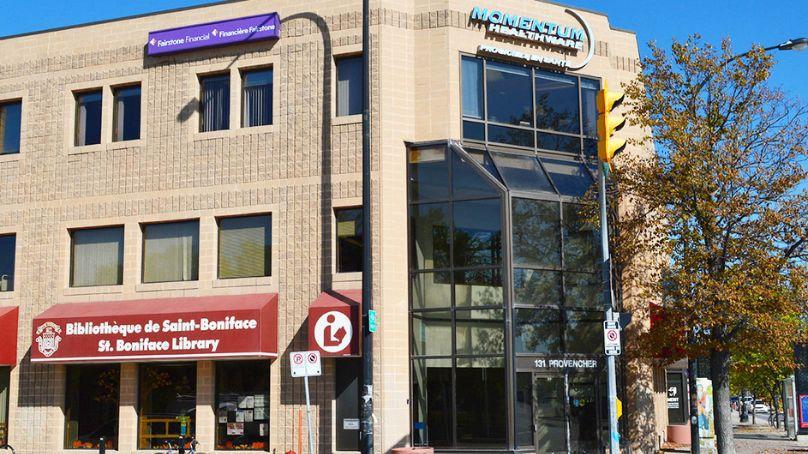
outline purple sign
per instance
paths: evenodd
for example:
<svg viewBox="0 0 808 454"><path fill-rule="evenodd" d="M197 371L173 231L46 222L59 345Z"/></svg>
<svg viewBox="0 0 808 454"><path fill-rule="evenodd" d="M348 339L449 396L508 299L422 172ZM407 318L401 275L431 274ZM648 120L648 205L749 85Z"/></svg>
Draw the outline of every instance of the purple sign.
<svg viewBox="0 0 808 454"><path fill-rule="evenodd" d="M150 32L148 39L148 55L158 55L195 49L241 43L280 37L280 20L277 13L259 15L194 25Z"/></svg>

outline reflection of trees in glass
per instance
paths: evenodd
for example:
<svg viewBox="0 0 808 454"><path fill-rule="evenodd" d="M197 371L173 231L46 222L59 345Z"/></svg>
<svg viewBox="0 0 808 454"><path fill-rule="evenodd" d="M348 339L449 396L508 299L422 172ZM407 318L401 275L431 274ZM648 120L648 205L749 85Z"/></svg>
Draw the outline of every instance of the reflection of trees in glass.
<svg viewBox="0 0 808 454"><path fill-rule="evenodd" d="M575 311L566 311L565 330L566 351L573 353L597 353L603 351L602 330L603 316L601 312Z"/></svg>
<svg viewBox="0 0 808 454"><path fill-rule="evenodd" d="M537 128L570 133L579 133L579 125L577 107L573 110L568 109L570 106L558 106L558 97L552 97L547 93L542 93L537 91L536 102L536 118ZM576 101L578 96L575 96ZM560 109L555 108L560 107Z"/></svg>
<svg viewBox="0 0 808 454"><path fill-rule="evenodd" d="M576 307L599 308L603 308L603 288L600 274L596 273L591 274L587 273L579 273L567 272L565 275L565 302L568 307Z"/></svg>
<svg viewBox="0 0 808 454"><path fill-rule="evenodd" d="M503 301L503 295L500 269L485 269L483 270L473 270L459 271L455 273L455 305L461 307L466 306L501 306Z"/></svg>
<svg viewBox="0 0 808 454"><path fill-rule="evenodd" d="M503 311L499 309L491 309L487 310L456 311L457 337L457 354L468 355L500 355L504 353L504 332Z"/></svg>
<svg viewBox="0 0 808 454"><path fill-rule="evenodd" d="M596 272L600 266L599 242L599 229L586 218L582 205L570 204L564 204L564 254L565 268L568 270Z"/></svg>
<svg viewBox="0 0 808 454"><path fill-rule="evenodd" d="M515 303L519 304L540 305L560 305L562 292L561 287L561 277L559 272L553 271L546 271L526 269L514 269L514 278Z"/></svg>
<svg viewBox="0 0 808 454"><path fill-rule="evenodd" d="M470 266L495 265L500 263L501 255L501 230L494 231L470 229L463 229L455 227L454 240L454 262L455 266Z"/></svg>
<svg viewBox="0 0 808 454"><path fill-rule="evenodd" d="M551 309L544 310L524 309L516 309L515 337L516 351L522 353L559 353L561 349L561 327L559 311Z"/></svg>
<svg viewBox="0 0 808 454"><path fill-rule="evenodd" d="M411 218L411 228L414 235L413 248L413 260L418 269L445 268L449 268L449 242L448 209L447 204L423 204L414 206Z"/></svg>
<svg viewBox="0 0 808 454"><path fill-rule="evenodd" d="M118 367L111 367L103 370L98 376L96 383L96 393L93 397L93 399L100 404L113 404L117 406L119 394L119 381L120 373Z"/></svg>
<svg viewBox="0 0 808 454"><path fill-rule="evenodd" d="M557 202L547 202L534 200L513 198L513 237L514 265L554 268L560 267L560 251L561 239L559 219L559 207Z"/></svg>

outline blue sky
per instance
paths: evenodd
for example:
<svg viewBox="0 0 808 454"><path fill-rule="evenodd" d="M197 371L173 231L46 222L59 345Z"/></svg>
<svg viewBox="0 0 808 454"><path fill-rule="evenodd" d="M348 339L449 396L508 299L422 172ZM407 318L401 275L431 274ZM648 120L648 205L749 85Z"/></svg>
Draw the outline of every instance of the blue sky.
<svg viewBox="0 0 808 454"><path fill-rule="evenodd" d="M788 0L777 2L765 2L761 0L678 0L562 0L572 6L603 12L608 15L612 26L631 30L637 32L642 52L646 51L646 43L652 39L661 45L667 45L673 37L683 39L689 34L697 32L710 42L717 43L725 36L731 37L738 52L746 50L753 44L774 45L793 37L808 36L808 0ZM7 0L4 4L4 14L0 15L0 36L33 31L174 8L209 3L213 1L187 0L125 0L121 1L97 0L40 0L29 2ZM772 82L808 102L808 84L804 81L808 70L808 50L801 52L774 52L778 63L773 72ZM480 1L479 4L495 6L496 0ZM267 8L271 10L272 2L266 1Z"/></svg>

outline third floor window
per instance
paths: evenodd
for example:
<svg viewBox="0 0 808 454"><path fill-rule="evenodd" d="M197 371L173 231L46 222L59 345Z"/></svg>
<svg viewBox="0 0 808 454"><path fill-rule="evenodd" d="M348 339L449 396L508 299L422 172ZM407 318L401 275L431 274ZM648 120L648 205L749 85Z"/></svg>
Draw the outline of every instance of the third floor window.
<svg viewBox="0 0 808 454"><path fill-rule="evenodd" d="M21 123L21 101L13 101L0 103L0 154L8 154L19 153L20 149Z"/></svg>

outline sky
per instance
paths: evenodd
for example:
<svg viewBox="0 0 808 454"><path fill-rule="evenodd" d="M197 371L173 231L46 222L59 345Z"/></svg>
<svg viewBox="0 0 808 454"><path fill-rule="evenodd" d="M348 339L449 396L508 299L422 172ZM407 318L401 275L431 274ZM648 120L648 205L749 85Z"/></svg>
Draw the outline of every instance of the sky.
<svg viewBox="0 0 808 454"><path fill-rule="evenodd" d="M647 42L654 40L661 46L668 46L672 38L685 39L689 34L698 33L708 42L719 44L723 37L731 37L737 52L743 52L754 44L775 45L796 37L808 37L808 0L781 0L777 2L752 0L559 0L563 3L608 14L611 26L636 31L642 55L647 52ZM0 15L0 36L4 36L113 18L214 2L213 0L49 0L21 1L7 0L3 2L4 14ZM772 76L771 82L808 103L808 84L805 80L808 73L808 50L800 52L792 51L775 51L776 64ZM496 6L496 0L478 0L481 5ZM271 10L272 2L266 1L267 8Z"/></svg>

